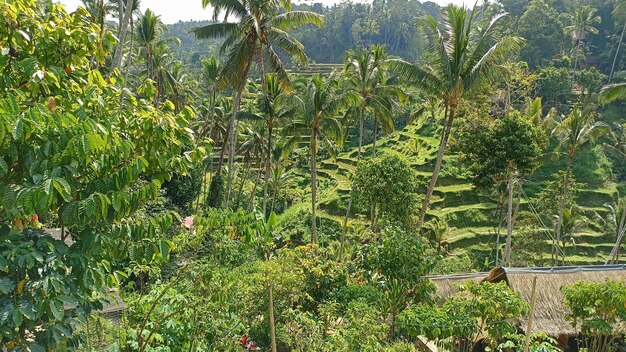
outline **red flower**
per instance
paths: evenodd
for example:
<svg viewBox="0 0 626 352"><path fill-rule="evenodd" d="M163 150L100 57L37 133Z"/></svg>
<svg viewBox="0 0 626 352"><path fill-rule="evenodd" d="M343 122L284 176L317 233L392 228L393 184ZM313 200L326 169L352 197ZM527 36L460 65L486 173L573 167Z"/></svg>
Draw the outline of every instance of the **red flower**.
<svg viewBox="0 0 626 352"><path fill-rule="evenodd" d="M36 213L31 216L31 221L34 222L38 222L38 216Z"/></svg>

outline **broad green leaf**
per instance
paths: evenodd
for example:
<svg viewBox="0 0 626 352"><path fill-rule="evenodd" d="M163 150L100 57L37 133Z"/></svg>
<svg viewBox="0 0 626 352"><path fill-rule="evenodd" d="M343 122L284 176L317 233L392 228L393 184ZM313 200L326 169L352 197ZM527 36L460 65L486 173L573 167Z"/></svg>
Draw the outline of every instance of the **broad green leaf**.
<svg viewBox="0 0 626 352"><path fill-rule="evenodd" d="M63 303L58 300L54 300L49 302L49 306L52 314L56 320L62 320L64 316L64 312Z"/></svg>
<svg viewBox="0 0 626 352"><path fill-rule="evenodd" d="M15 281L9 278L5 277L0 277L0 292L4 294L8 294L10 292L14 289L16 285Z"/></svg>
<svg viewBox="0 0 626 352"><path fill-rule="evenodd" d="M0 157L0 177L1 177L5 176L8 172L9 170L8 166L6 162L3 158Z"/></svg>
<svg viewBox="0 0 626 352"><path fill-rule="evenodd" d="M62 198L67 202L71 201L71 187L67 181L63 178L57 177L58 178L54 178L52 182L53 186L57 191Z"/></svg>

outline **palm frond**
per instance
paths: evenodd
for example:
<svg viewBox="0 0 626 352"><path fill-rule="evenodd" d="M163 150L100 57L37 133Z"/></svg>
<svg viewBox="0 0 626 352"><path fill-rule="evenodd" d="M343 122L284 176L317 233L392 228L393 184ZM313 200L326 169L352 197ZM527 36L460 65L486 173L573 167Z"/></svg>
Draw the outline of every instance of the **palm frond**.
<svg viewBox="0 0 626 352"><path fill-rule="evenodd" d="M321 28L324 24L324 16L321 15L314 12L306 11L289 11L276 16L271 19L271 23L272 27L285 31L301 27L307 25L312 25Z"/></svg>
<svg viewBox="0 0 626 352"><path fill-rule="evenodd" d="M618 100L622 100L626 99L626 82L622 83L619 83L608 85L602 88L599 96L600 102L605 103L610 103Z"/></svg>
<svg viewBox="0 0 626 352"><path fill-rule="evenodd" d="M192 28L189 32L194 34L197 39L219 39L227 37L232 35L238 31L238 23L220 22L222 23L212 23L205 26Z"/></svg>

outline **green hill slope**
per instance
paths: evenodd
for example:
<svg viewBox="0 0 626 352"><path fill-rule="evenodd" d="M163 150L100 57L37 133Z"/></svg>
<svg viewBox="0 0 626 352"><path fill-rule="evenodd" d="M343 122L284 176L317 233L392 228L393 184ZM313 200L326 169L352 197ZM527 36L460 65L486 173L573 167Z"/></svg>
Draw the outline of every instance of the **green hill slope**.
<svg viewBox="0 0 626 352"><path fill-rule="evenodd" d="M428 216L446 219L451 228L447 240L449 253L455 256L466 255L479 267L494 264L498 222L496 215L498 206L495 196L475 190L470 182L467 167L458 160L458 155L451 153L446 157ZM589 149L581 152L575 163L574 174L578 182L584 184L576 200L587 220L564 249L566 264L595 264L604 263L613 246L614 238L609 234L603 234L603 228L595 220L597 215L606 216L607 211L603 204L610 202L617 191L618 184L612 180L610 162L596 149ZM356 168L356 149L351 149L332 159L323 160L319 166L319 217L334 223L336 227L342 224L350 188L350 178ZM401 156L411 164L421 179L422 192L430 177L438 142L432 127L427 125L419 130L416 126L408 126L379 140L377 145L378 153L384 152ZM564 168L563 160L554 160L546 156L542 167L525 181L524 190L525 194L520 203L520 210L527 214L532 214L533 205L529 200L543 188L546 181L552 179L554 174ZM538 249L534 254L536 263L549 265L551 246L549 229L541 229L533 238ZM310 202L300 202L287 209L280 219L286 219L309 210ZM367 214L355 214L350 221L353 226L368 225ZM304 187L308 187L309 168L303 167L296 171ZM513 251L517 243L522 246L525 236L517 227L514 232ZM364 147L364 157L371 155L372 145ZM506 230L503 224L501 242L502 246Z"/></svg>

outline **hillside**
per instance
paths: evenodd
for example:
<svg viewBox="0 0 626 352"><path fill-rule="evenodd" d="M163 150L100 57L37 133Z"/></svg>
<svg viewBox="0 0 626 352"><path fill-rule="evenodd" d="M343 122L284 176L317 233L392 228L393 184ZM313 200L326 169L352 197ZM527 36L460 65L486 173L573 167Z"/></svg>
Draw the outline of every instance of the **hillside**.
<svg viewBox="0 0 626 352"><path fill-rule="evenodd" d="M442 172L428 216L445 219L451 228L447 235L448 251L454 257L469 256L475 269L486 268L494 265L498 223L497 214L498 203L495 195L477 191L471 183L466 166L458 160L458 154L452 153L445 157ZM585 150L575 161L574 176L584 186L575 199L584 215L585 224L572 236L575 245L568 243L565 248L565 263L573 265L594 264L604 264L614 244L613 236L604 233L602 225L597 222L596 215L607 216L608 210L605 204L610 204L618 189L626 186L625 182L615 181L601 146ZM345 214L345 206L349 197L351 177L357 165L356 147L320 162L318 174L320 210L318 215L328 222L326 226L341 227ZM438 143L432 123L419 126L409 125L377 141L377 155L384 153L399 155L408 160L422 180L420 190L425 190L425 186L430 178ZM537 219L533 212L536 207L533 197L537 195L554 174L565 167L563 158L559 161L547 155L538 171L526 180L520 205L521 215ZM549 265L551 253L550 229L544 229L533 237L545 243L540 250L535 248L529 264ZM289 218L310 205L306 200L288 208L282 218ZM350 220L351 227L368 226L367 213L353 215ZM529 239L517 229L514 233L513 253L517 245L526 247ZM296 172L302 180L308 179L308 168L304 167ZM371 156L372 144L365 146L364 157ZM503 225L500 242L501 249L507 229Z"/></svg>

